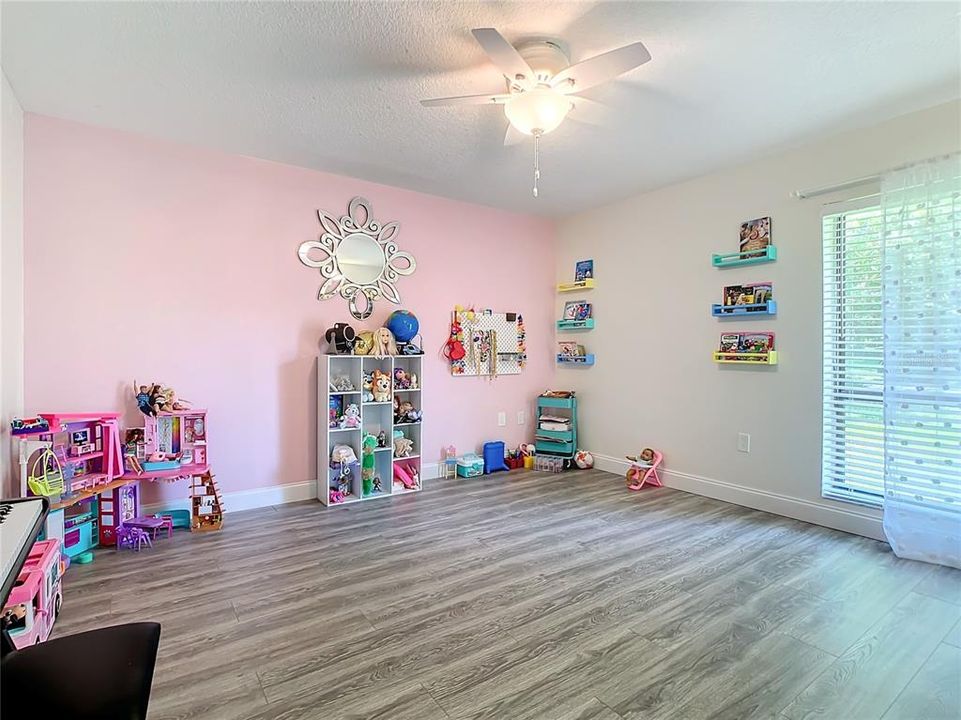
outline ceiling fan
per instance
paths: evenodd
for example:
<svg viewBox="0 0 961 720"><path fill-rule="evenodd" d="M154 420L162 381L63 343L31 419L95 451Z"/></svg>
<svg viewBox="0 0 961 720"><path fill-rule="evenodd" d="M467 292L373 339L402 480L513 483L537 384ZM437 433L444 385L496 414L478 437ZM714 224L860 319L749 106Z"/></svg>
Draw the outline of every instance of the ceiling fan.
<svg viewBox="0 0 961 720"><path fill-rule="evenodd" d="M576 93L608 81L649 61L652 57L641 41L633 43L571 65L566 49L559 41L547 39L532 40L513 47L495 28L477 28L471 33L506 79L506 92L422 100L421 104L428 107L483 104L502 105L509 123L504 145L514 144L518 132L534 137L534 175L533 196L538 197L537 182L539 178L539 144L541 136L557 128L580 99Z"/></svg>

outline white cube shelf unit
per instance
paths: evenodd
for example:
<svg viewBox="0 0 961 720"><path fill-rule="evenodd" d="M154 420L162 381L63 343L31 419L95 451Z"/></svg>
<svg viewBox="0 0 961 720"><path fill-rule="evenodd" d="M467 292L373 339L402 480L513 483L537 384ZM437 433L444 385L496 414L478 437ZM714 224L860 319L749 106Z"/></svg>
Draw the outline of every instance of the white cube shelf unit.
<svg viewBox="0 0 961 720"><path fill-rule="evenodd" d="M418 410L422 410L422 356L386 356L319 355L318 360L318 500L326 505L348 505L358 502L420 491L423 485L421 461L422 441L421 422L394 424L393 397L410 402ZM351 493L341 502L334 502L331 493L340 483L340 468L331 468L331 453L335 445L349 445L358 459L358 467L363 463L362 442L366 434L378 436L381 431L385 433L388 445L374 449L375 464L374 472L381 482L381 491L364 496L361 472L353 472L347 480ZM385 402L362 402L363 373L371 373L375 368L387 374L391 378L392 400ZM352 403L360 408L360 426L352 428L331 427L330 412L333 403L345 409ZM394 463L417 470L418 484L410 489L400 482L394 483ZM395 430L400 431L414 443L409 456L394 458L393 435ZM417 377L417 389L401 389L395 386L394 373L397 368ZM348 378L354 390L338 391L332 383L343 377Z"/></svg>

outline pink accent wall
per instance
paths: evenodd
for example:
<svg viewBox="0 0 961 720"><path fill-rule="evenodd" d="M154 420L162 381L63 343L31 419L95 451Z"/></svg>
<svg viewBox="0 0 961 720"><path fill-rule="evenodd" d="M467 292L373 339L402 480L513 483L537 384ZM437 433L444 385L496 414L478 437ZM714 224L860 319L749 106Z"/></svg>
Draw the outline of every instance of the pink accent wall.
<svg viewBox="0 0 961 720"><path fill-rule="evenodd" d="M376 219L401 222L398 244L417 258L417 272L397 282L403 305L418 315L425 341L425 462L437 462L441 447L453 442L461 453L493 438L515 445L533 434L530 414L534 396L552 384L554 229L549 221L281 164L205 150L30 114L25 122L25 412L122 409L128 425L142 425L129 390L132 381L162 381L209 412L211 459L224 492L303 482L316 477L316 354L323 348L322 331L338 320L373 329L397 306L379 302L370 321L352 322L343 299L317 301L321 275L298 262L298 244L319 237L318 207L341 216L355 194L370 199ZM494 381L451 377L441 353L454 303L523 313L528 331L529 365L520 376L503 376ZM183 497L184 486L160 489L166 497ZM507 412L508 428L497 427L499 410ZM516 425L518 409L528 414L526 425Z"/></svg>

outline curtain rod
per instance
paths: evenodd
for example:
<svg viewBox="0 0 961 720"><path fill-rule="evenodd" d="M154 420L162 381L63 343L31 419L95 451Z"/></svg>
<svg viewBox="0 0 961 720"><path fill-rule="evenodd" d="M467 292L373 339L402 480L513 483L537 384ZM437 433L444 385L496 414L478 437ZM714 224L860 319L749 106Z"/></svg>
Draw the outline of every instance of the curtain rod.
<svg viewBox="0 0 961 720"><path fill-rule="evenodd" d="M799 199L806 199L880 181L884 173L903 170L913 166L949 158L958 155L958 153L950 153L945 155L938 156L915 162L904 164L879 173L854 179L831 185L809 189L793 191L790 196Z"/></svg>

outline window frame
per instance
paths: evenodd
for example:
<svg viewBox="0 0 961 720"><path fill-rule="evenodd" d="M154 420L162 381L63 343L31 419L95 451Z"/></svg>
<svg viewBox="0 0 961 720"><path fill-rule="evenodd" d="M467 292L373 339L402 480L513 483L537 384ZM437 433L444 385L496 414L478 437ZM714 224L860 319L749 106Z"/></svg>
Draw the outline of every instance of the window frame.
<svg viewBox="0 0 961 720"><path fill-rule="evenodd" d="M837 474L830 472L831 459L827 453L830 443L845 439L842 432L836 432L839 421L835 418L832 429L828 427L827 418L829 413L854 400L838 392L838 379L845 375L828 362L844 352L835 348L828 354L828 341L844 337L845 327L850 331L850 321L845 315L843 299L845 292L845 282L848 278L847 258L843 255L835 263L830 284L828 284L828 249L825 225L828 219L836 215L831 237L841 239L845 233L844 223L847 215L865 211L882 212L879 194L874 194L848 201L833 203L823 206L820 217L821 247L821 298L822 320L821 329L821 469L820 496L825 499L879 509L884 505L884 465L883 446L879 450L880 473L877 478L876 492L853 487L846 492L838 492ZM884 389L883 378L877 391L859 390L858 394L870 398L869 402L876 403L881 413L877 429L882 435L884 430L883 417ZM828 315L829 291L833 292L838 313ZM878 269L880 273L884 258L878 257ZM835 326L834 333L828 334L829 323ZM880 314L882 306L879 298L877 309ZM883 241L879 231L878 241Z"/></svg>

